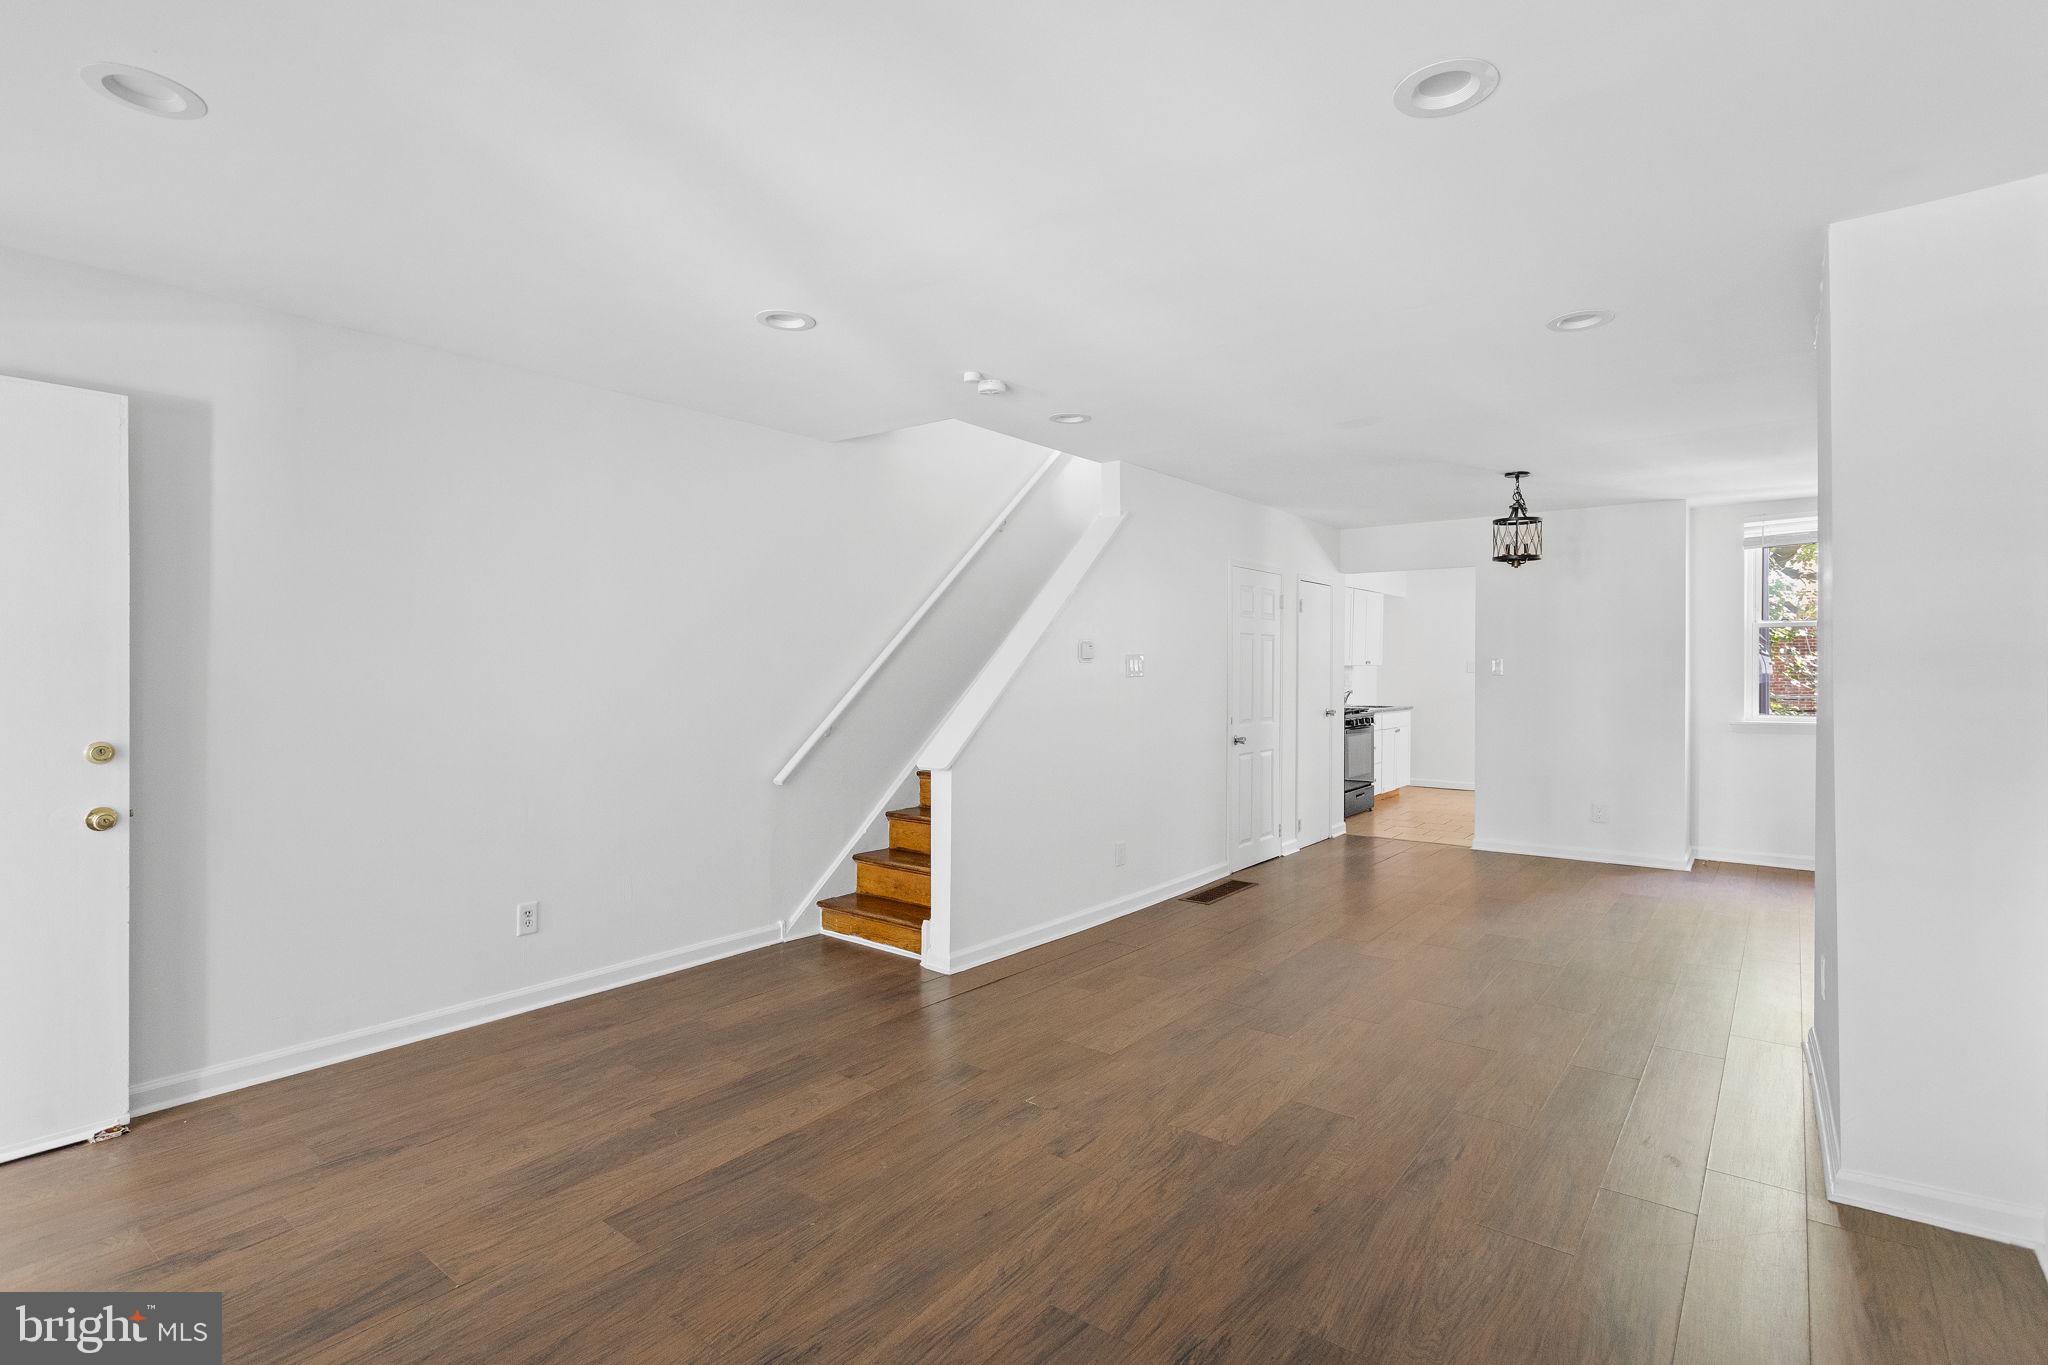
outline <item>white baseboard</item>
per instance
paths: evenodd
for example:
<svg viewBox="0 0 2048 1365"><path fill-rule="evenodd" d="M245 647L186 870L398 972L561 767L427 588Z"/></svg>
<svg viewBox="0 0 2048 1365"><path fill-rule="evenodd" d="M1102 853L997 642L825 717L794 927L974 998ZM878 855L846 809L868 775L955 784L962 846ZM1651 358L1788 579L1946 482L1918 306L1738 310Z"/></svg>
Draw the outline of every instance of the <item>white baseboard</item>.
<svg viewBox="0 0 2048 1365"><path fill-rule="evenodd" d="M109 1128L125 1125L132 1115L124 1114L77 1132L64 1131L47 1136L16 1147L0 1150L0 1165L42 1152L86 1142L95 1134Z"/></svg>
<svg viewBox="0 0 2048 1365"><path fill-rule="evenodd" d="M1797 870L1813 871L1814 867L1813 854L1777 854L1725 849L1699 848L1694 851L1698 860Z"/></svg>
<svg viewBox="0 0 2048 1365"><path fill-rule="evenodd" d="M1472 850L1669 870L1689 871L1695 861L1690 850L1683 857L1556 846L1521 844L1475 838L1471 846Z"/></svg>
<svg viewBox="0 0 2048 1365"><path fill-rule="evenodd" d="M1806 1064L1815 1103L1816 1123L1820 1137L1824 1184L1829 1196L1833 1196L1835 1172L1839 1164L1839 1138L1836 1113L1831 1091L1830 1079L1821 1063L1821 1054L1815 1029L1808 1028L1804 1042Z"/></svg>
<svg viewBox="0 0 2048 1365"><path fill-rule="evenodd" d="M926 963L934 970L950 974L964 971L1095 926L1173 898L1221 878L1228 873L1228 863L1218 863L1191 873L1056 919L1050 920L954 953L947 964Z"/></svg>
<svg viewBox="0 0 2048 1365"><path fill-rule="evenodd" d="M782 925L773 923L707 941L284 1048L130 1085L131 1113L139 1115L277 1079L611 989L774 944L782 937Z"/></svg>
<svg viewBox="0 0 2048 1365"><path fill-rule="evenodd" d="M1927 1184L1842 1167L1838 1120L1829 1079L1821 1065L1817 1035L1809 1028L1805 1048L1821 1141L1823 1174L1828 1200L2034 1250L2048 1275L2048 1209L2017 1204Z"/></svg>
<svg viewBox="0 0 2048 1365"><path fill-rule="evenodd" d="M1446 790L1473 791L1475 787L1474 783L1467 781L1448 781L1411 778L1408 785L1417 787Z"/></svg>
<svg viewBox="0 0 2048 1365"><path fill-rule="evenodd" d="M888 944L881 943L861 937L827 929L821 926L818 932L823 937L834 939L868 949L905 958L914 962L922 962L920 954Z"/></svg>

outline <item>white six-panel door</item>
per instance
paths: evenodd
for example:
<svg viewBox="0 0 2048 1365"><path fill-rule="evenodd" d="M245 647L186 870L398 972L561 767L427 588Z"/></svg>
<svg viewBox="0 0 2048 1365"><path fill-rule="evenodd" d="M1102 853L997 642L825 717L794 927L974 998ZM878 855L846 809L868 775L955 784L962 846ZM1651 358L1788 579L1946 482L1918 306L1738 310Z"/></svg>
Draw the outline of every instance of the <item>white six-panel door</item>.
<svg viewBox="0 0 2048 1365"><path fill-rule="evenodd" d="M1233 565L1231 585L1231 649L1228 748L1228 817L1229 859L1232 871L1279 855L1282 841L1278 803L1281 735L1280 712L1280 663L1284 597L1283 580L1278 573Z"/></svg>
<svg viewBox="0 0 2048 1365"><path fill-rule="evenodd" d="M1337 821L1337 750L1343 728L1335 676L1333 588L1329 585L1303 578L1297 581L1297 816L1299 845L1304 847L1329 837Z"/></svg>
<svg viewBox="0 0 2048 1365"><path fill-rule="evenodd" d="M129 993L129 616L126 399L121 396L0 376L0 1161L82 1139L128 1119ZM100 744L113 746L112 757L95 763L87 751ZM107 829L88 827L95 809L114 817Z"/></svg>

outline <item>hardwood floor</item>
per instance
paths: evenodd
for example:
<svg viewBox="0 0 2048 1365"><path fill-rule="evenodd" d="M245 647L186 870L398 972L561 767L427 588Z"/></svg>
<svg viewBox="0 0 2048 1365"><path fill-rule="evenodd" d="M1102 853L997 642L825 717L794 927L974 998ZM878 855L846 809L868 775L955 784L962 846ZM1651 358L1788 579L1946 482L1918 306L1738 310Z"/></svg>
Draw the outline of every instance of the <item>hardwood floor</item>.
<svg viewBox="0 0 2048 1365"><path fill-rule="evenodd" d="M1382 796L1373 810L1346 817L1346 829L1351 835L1456 845L1469 848L1474 836L1475 795L1472 791L1410 786Z"/></svg>
<svg viewBox="0 0 2048 1365"><path fill-rule="evenodd" d="M1474 1362L2048 1361L2048 1287L2029 1253L1826 1202L1800 1059L1810 877L1721 864L1682 875L1476 853L1447 845L1342 837L1247 872L1259 885L1209 907L1174 901L951 979L845 943L810 938L143 1119L125 1139L0 1166L0 1286L223 1290L229 1360Z"/></svg>

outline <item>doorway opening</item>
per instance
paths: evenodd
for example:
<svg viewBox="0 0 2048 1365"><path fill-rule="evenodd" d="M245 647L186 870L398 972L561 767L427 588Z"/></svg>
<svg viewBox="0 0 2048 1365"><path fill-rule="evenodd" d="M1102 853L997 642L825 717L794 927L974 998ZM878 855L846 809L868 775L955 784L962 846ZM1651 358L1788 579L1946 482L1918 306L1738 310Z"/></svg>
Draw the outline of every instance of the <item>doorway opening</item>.
<svg viewBox="0 0 2048 1365"><path fill-rule="evenodd" d="M1468 567L1348 575L1345 581L1345 718L1346 832L1354 835L1471 847L1476 819L1476 569Z"/></svg>

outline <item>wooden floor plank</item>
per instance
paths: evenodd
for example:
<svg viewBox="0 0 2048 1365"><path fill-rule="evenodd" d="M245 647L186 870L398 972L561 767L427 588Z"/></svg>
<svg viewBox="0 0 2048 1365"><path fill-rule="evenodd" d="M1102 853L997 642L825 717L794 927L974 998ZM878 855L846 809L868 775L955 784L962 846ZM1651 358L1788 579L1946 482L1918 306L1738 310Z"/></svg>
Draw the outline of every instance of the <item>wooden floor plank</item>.
<svg viewBox="0 0 2048 1365"><path fill-rule="evenodd" d="M1662 1362L1672 1359L1695 1234L1694 1216L1604 1189L1599 1193L1577 1252L1570 1283L1544 1330L1533 1358L1549 1365L1577 1365L1581 1362Z"/></svg>
<svg viewBox="0 0 2048 1365"><path fill-rule="evenodd" d="M1718 1057L1725 1056L1739 983L1739 969L1732 965L1706 964L1689 966L1672 988L1655 1042L1656 1046Z"/></svg>
<svg viewBox="0 0 2048 1365"><path fill-rule="evenodd" d="M1698 1210L1721 1084L1723 1061L1701 1054L1659 1049L1652 1052L1635 1101L1603 1179L1605 1188L1687 1212Z"/></svg>
<svg viewBox="0 0 2048 1365"><path fill-rule="evenodd" d="M1804 1086L1803 1058L1798 1050L1789 1046L1730 1036L1708 1163L1710 1169L1804 1193L1805 1187Z"/></svg>
<svg viewBox="0 0 2048 1365"><path fill-rule="evenodd" d="M1575 1065L1631 1077L1641 1077L1663 1024L1665 1010L1674 987L1671 981L1624 972L1616 977L1595 1011L1594 1021L1573 1059Z"/></svg>
<svg viewBox="0 0 2048 1365"><path fill-rule="evenodd" d="M1782 1189L1709 1171L1705 1179L1674 1357L1678 1365L1803 1365L1809 1361L1806 1232L1803 1197Z"/></svg>
<svg viewBox="0 0 2048 1365"><path fill-rule="evenodd" d="M1483 1225L1569 1254L1576 1251L1637 1087L1631 1079L1575 1067L1568 1070L1538 1115L1517 1165L1505 1178L1482 1218Z"/></svg>
<svg viewBox="0 0 2048 1365"><path fill-rule="evenodd" d="M1809 1223L1809 1263L1813 1356L1815 1365L1938 1365L1949 1360L1928 1267L1923 1253L1916 1248L1822 1224Z"/></svg>
<svg viewBox="0 0 2048 1365"><path fill-rule="evenodd" d="M1382 838L1336 838L1254 871L1255 887L1210 907L1171 901L952 978L845 943L803 939L144 1118L119 1142L52 1152L0 1168L0 1281L16 1288L216 1289L226 1296L229 1358L331 1361L549 1360L1211 1362L1730 1361L1924 1359L2042 1362L2048 1291L2026 1253L1827 1202L1796 1044L1805 1025L1811 878L1704 864L1691 873L1593 866Z"/></svg>
<svg viewBox="0 0 2048 1365"><path fill-rule="evenodd" d="M1796 1047L1801 1044L1805 1034L1801 1022L1801 981L1798 963L1747 955L1741 968L1731 1020L1731 1032L1749 1038Z"/></svg>
<svg viewBox="0 0 2048 1365"><path fill-rule="evenodd" d="M2016 1365L2048 1365L2048 1276L2042 1275L2040 1263L2028 1250L1928 1227L1923 1245L1941 1325L1951 1361L2001 1361Z"/></svg>

